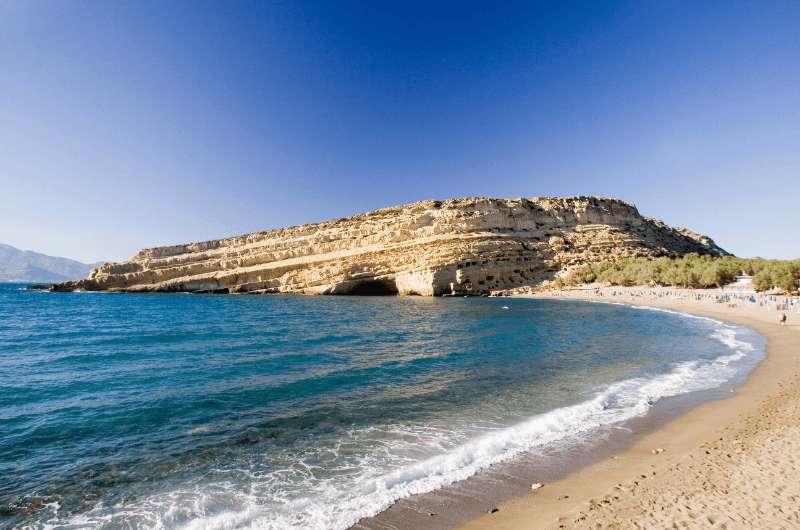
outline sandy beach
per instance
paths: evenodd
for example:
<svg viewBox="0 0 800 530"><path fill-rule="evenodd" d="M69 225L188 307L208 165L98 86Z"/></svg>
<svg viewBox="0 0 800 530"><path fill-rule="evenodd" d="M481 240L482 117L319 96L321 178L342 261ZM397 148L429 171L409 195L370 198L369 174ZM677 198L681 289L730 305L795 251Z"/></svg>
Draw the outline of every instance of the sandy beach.
<svg viewBox="0 0 800 530"><path fill-rule="evenodd" d="M640 439L630 448L533 491L530 495L504 503L495 513L489 513L462 526L463 530L513 530L550 528L800 528L800 422L800 315L797 304L785 311L775 309L781 299L761 299L753 303L742 298L721 303L714 300L719 291L631 288L604 288L549 292L534 297L615 302L663 308L710 317L752 327L767 338L767 356L730 398L704 403ZM777 320L784 311L789 318L783 327Z"/></svg>

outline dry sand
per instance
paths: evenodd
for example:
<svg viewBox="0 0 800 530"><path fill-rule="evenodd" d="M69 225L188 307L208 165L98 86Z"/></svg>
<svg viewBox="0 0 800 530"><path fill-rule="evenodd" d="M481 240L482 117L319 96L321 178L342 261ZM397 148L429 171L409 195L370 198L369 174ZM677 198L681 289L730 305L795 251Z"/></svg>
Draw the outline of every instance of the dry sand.
<svg viewBox="0 0 800 530"><path fill-rule="evenodd" d="M754 528L762 529L800 528L800 314L791 312L786 326L779 326L776 308L740 303L733 307L705 300L699 301L685 292L678 298L637 295L642 289L605 289L602 297L589 290L550 293L538 297L614 301L659 307L713 317L754 328L767 338L767 357L752 373L746 382L727 399L704 403L636 442L631 448L541 488L524 498L511 500L494 513L485 515L466 524L461 530L517 530L543 528Z"/></svg>

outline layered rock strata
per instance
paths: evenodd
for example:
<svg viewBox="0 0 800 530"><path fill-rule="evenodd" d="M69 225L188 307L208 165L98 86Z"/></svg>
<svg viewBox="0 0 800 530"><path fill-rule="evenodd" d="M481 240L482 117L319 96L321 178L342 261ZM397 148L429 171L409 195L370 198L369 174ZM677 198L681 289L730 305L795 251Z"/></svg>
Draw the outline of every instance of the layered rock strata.
<svg viewBox="0 0 800 530"><path fill-rule="evenodd" d="M107 263L94 269L87 279L52 285L52 290L76 290L239 293L368 294L436 295L451 294L482 294L524 287L536 288L559 273L579 264L626 257L680 256L689 253L720 255L727 254L707 237L640 215L633 204L610 198L570 197L505 199L475 198L424 201L370 212L346 218L255 233L225 239L145 249L125 263Z"/></svg>

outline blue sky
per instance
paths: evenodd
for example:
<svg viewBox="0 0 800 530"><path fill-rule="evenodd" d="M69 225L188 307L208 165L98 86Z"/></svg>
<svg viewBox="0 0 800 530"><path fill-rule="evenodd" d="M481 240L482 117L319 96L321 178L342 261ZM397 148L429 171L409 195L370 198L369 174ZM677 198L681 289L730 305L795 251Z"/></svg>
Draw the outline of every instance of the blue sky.
<svg viewBox="0 0 800 530"><path fill-rule="evenodd" d="M200 240L325 219L422 199L475 195L503 197L590 194L619 197L636 203L642 213L709 234L726 249L743 256L800 258L800 2L558 2L440 3L433 7L427 2L87 2L2 0L0 6L0 242L86 261L126 259L141 247Z"/></svg>

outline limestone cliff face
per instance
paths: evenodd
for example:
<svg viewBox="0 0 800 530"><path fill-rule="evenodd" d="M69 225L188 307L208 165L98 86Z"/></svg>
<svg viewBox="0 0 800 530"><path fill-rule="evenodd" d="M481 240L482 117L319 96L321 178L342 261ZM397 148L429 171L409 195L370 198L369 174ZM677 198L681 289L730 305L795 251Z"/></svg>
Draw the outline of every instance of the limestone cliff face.
<svg viewBox="0 0 800 530"><path fill-rule="evenodd" d="M93 270L87 279L54 285L53 290L82 290L247 293L363 294L484 294L507 289L538 286L561 271L582 263L631 256L679 256L691 252L716 255L727 254L708 238L640 215L634 205L614 199L586 197L512 199L468 198L438 201L430 200L371 212L347 218L256 233L218 240L145 249L126 262L105 264Z"/></svg>

